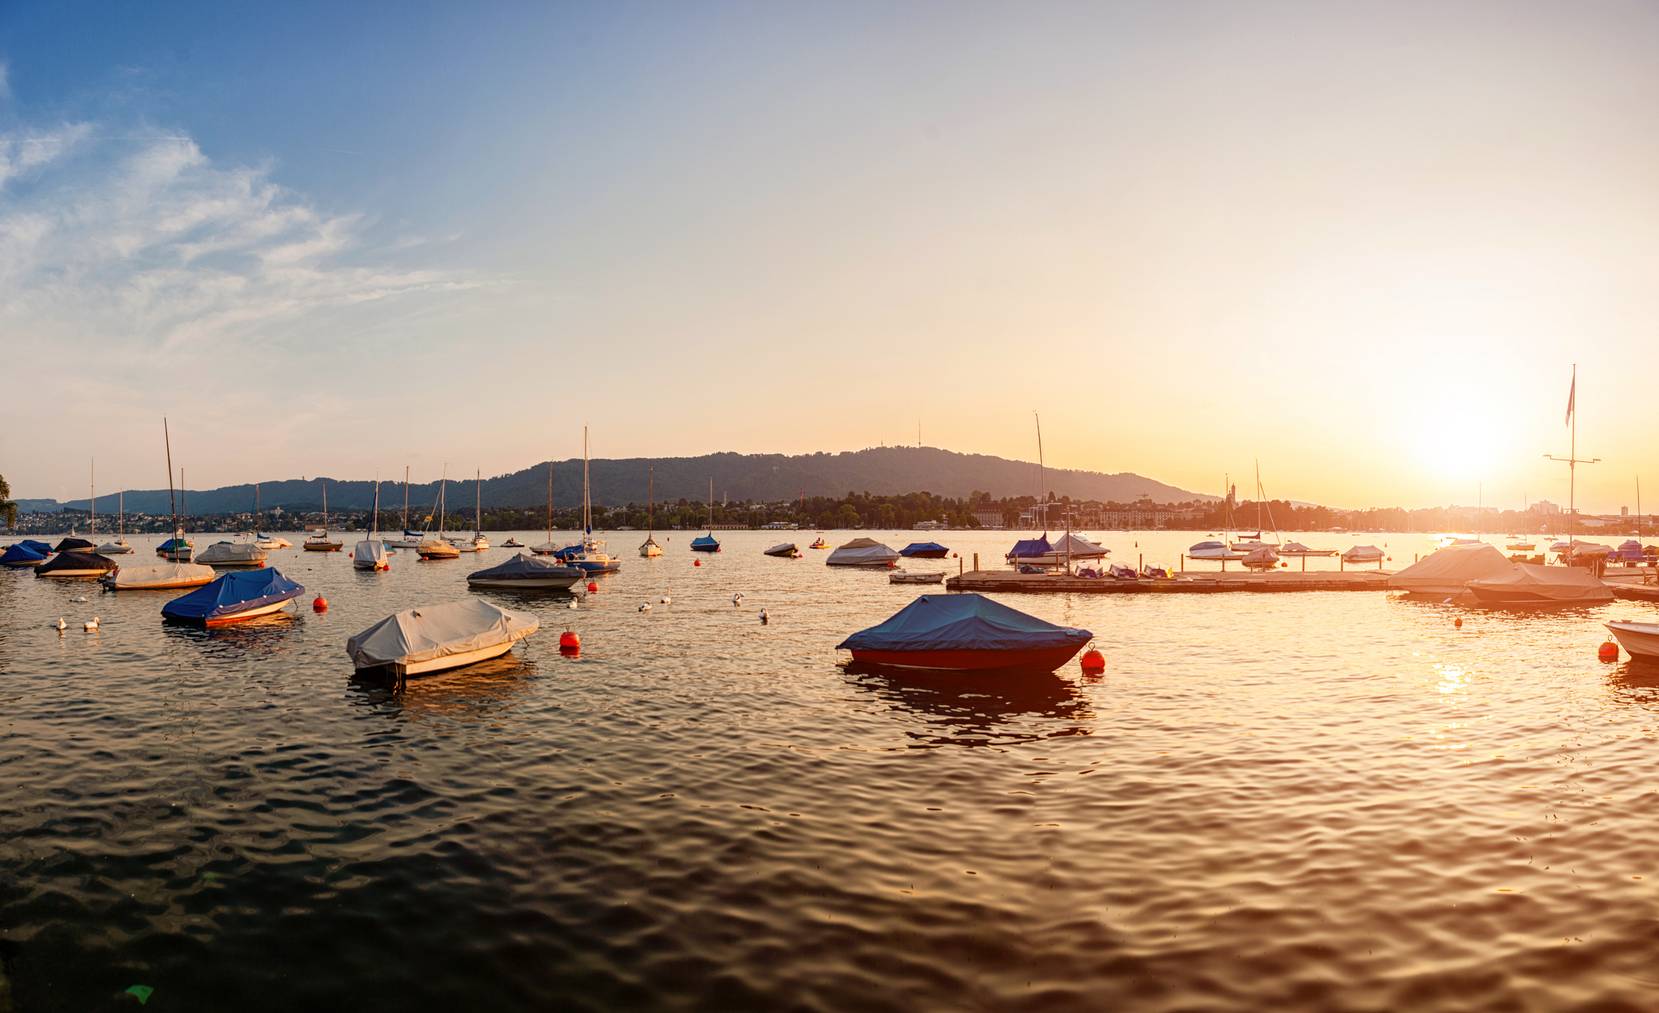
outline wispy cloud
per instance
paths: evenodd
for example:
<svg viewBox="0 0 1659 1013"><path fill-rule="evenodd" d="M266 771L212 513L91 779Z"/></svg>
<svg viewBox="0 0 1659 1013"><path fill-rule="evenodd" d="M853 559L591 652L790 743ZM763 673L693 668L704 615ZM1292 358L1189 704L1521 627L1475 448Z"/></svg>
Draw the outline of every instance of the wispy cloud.
<svg viewBox="0 0 1659 1013"><path fill-rule="evenodd" d="M469 274L431 268L389 267L375 261L394 252L368 243L364 215L326 211L275 181L268 166L218 165L191 138L130 130L102 131L87 123L0 134L0 333L28 334L60 345L105 353L124 349L133 353L280 342L316 323L315 316L375 301L457 292L484 283Z"/></svg>

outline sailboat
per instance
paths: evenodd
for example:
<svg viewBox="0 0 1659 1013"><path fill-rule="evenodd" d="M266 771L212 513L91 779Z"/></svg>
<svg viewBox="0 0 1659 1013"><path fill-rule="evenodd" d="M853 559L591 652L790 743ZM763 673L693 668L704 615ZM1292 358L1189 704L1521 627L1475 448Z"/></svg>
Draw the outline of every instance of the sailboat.
<svg viewBox="0 0 1659 1013"><path fill-rule="evenodd" d="M584 425L583 496L583 536L579 550L564 556L566 562L579 567L591 574L617 572L620 568L620 561L605 551L605 542L592 538L591 503L589 464L588 431Z"/></svg>
<svg viewBox="0 0 1659 1013"><path fill-rule="evenodd" d="M124 539L124 490L118 494L118 536L116 540L99 545L96 550L98 554L109 555L129 554L133 552L133 547ZM93 506L95 512L95 498Z"/></svg>
<svg viewBox="0 0 1659 1013"><path fill-rule="evenodd" d="M409 526L409 469L407 465L404 486L404 502L402 516L402 534L400 538L385 540L387 546L393 548L418 548L425 536L424 532L411 530Z"/></svg>
<svg viewBox="0 0 1659 1013"><path fill-rule="evenodd" d="M440 530L437 536L426 536L416 546L417 553L423 560L448 559L459 558L459 549L445 537L446 519L446 500L447 470L446 468L440 483L440 489L436 504Z"/></svg>
<svg viewBox="0 0 1659 1013"><path fill-rule="evenodd" d="M169 493L174 535L157 547L156 554L171 562L190 563L194 545L184 537L183 529L179 522L177 500L175 496L170 454L170 436L166 419L164 416L164 440L169 478Z"/></svg>
<svg viewBox="0 0 1659 1013"><path fill-rule="evenodd" d="M1186 554L1190 558L1197 560L1208 560L1221 562L1243 560L1248 553L1231 548L1228 544L1231 540L1234 527L1233 502L1236 490L1227 476L1224 480L1225 505L1224 510L1224 533L1228 536L1226 540L1205 540L1190 546Z"/></svg>
<svg viewBox="0 0 1659 1013"><path fill-rule="evenodd" d="M378 537L378 518L380 483L377 477L375 485L373 510L371 516L370 529L366 538L355 544L353 555L353 565L355 569L374 571L390 570L386 546Z"/></svg>
<svg viewBox="0 0 1659 1013"><path fill-rule="evenodd" d="M1260 477L1259 460L1255 466L1256 490L1256 507L1258 527L1256 531L1248 535L1241 534L1239 540L1230 542L1229 548L1235 551L1251 554L1263 549L1273 550L1277 548L1281 540L1276 529L1276 523L1272 516L1270 504L1266 506L1266 520L1274 528L1274 538L1272 542L1267 542L1262 539L1262 532L1267 529L1263 526L1263 510L1266 497ZM1265 560L1266 553L1257 555L1259 560Z"/></svg>
<svg viewBox="0 0 1659 1013"><path fill-rule="evenodd" d="M713 481L711 476L709 483L708 518L709 529L707 534L693 539L690 544L691 551L712 553L720 551L720 543L712 534L713 512Z"/></svg>
<svg viewBox="0 0 1659 1013"><path fill-rule="evenodd" d="M468 545L459 547L464 551L478 552L490 548L490 543L481 530L481 473L475 471L475 534Z"/></svg>
<svg viewBox="0 0 1659 1013"><path fill-rule="evenodd" d="M253 520L257 532L254 537L255 543L258 547L267 550L283 549L291 547L292 543L283 537L267 533L263 530L259 530L262 513L260 502L260 490L259 483L254 483L255 501Z"/></svg>
<svg viewBox="0 0 1659 1013"><path fill-rule="evenodd" d="M648 533L647 538L639 547L639 554L646 559L662 556L662 549L654 539L654 467L648 465Z"/></svg>
<svg viewBox="0 0 1659 1013"><path fill-rule="evenodd" d="M553 475L554 465L550 458L548 463L547 472L546 528L547 539L543 543L531 547L531 551L536 555L557 555L560 551L561 547L555 544L552 538Z"/></svg>
<svg viewBox="0 0 1659 1013"><path fill-rule="evenodd" d="M322 503L323 521L322 526L314 530L310 536L304 541L303 548L307 551L337 551L343 547L343 543L333 539L329 530L327 500L326 479L319 479L322 489Z"/></svg>

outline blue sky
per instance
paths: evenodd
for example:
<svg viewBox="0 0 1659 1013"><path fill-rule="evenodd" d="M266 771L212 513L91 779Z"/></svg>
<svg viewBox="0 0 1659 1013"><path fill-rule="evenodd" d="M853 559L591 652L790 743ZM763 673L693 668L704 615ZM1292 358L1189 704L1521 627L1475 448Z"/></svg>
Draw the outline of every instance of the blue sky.
<svg viewBox="0 0 1659 1013"><path fill-rule="evenodd" d="M75 385L28 384L0 402L0 467L20 495L78 496L91 453L110 487L160 485L159 418L168 414L194 486L309 474L500 472L577 451L584 421L601 456L841 449L913 439L964 450L1031 457L1030 410L1041 408L1051 463L1140 473L1211 493L1260 457L1274 493L1348 505L1437 503L1562 498L1541 451L1558 449L1567 364L1581 362L1583 440L1613 465L1582 483L1594 505L1616 506L1652 451L1628 379L1659 367L1651 336L1659 256L1657 7L1635 3L1194 3L625 4L4 4L0 18L0 336L43 379L67 370Z"/></svg>

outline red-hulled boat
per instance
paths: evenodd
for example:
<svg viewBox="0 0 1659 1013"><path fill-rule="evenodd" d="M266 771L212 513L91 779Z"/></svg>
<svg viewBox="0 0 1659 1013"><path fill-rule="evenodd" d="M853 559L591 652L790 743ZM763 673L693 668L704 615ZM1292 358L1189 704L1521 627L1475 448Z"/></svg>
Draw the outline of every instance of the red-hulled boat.
<svg viewBox="0 0 1659 1013"><path fill-rule="evenodd" d="M1067 662L1094 636L1087 630L1057 626L976 594L921 596L885 622L848 636L837 648L851 650L854 663L881 667L963 672L1020 671L1051 672Z"/></svg>

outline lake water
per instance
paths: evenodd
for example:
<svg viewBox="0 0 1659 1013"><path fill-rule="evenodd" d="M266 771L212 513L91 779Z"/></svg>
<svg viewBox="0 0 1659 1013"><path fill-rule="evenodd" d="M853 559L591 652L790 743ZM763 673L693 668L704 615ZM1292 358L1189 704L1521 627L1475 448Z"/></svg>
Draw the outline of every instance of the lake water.
<svg viewBox="0 0 1659 1013"><path fill-rule="evenodd" d="M1376 593L1003 597L1018 609L1094 631L1108 671L991 683L846 674L832 648L847 633L886 618L916 595L876 574L761 556L763 546L813 532L721 532L726 549L693 568L689 532L671 532L662 559L637 559L638 532L609 536L625 567L573 612L559 600L503 603L538 613L543 629L506 660L412 682L402 694L353 682L343 645L349 635L397 609L466 596L464 574L514 550L428 564L400 551L386 574L354 573L347 554L274 553L272 562L332 607L210 633L161 625L162 593L101 594L95 587L0 571L0 948L21 1011L110 1009L129 985L151 986L153 1009L1096 1009L1652 1008L1659 1000L1658 671L1595 660L1605 618L1654 614L1636 603L1540 614L1481 612ZM1111 534L1114 558L1169 562L1200 534ZM934 538L989 563L1015 533L874 534L893 545ZM1433 547L1424 535L1305 535L1308 544L1386 543L1397 567ZM568 625L584 638L580 658L560 657L556 635ZM153 562L149 537L130 560Z"/></svg>

